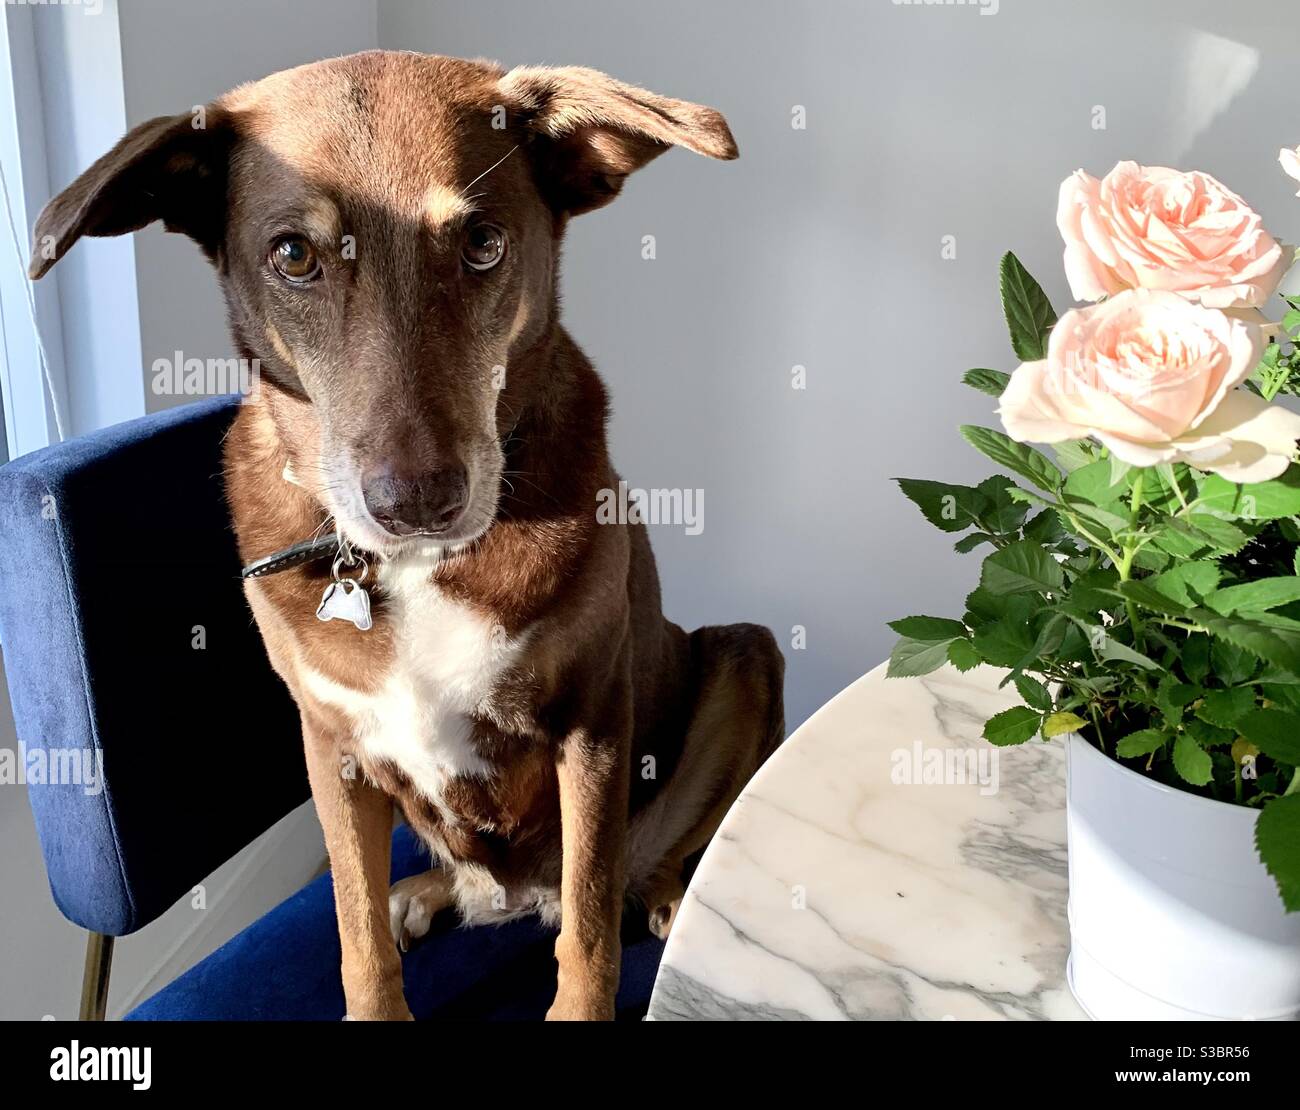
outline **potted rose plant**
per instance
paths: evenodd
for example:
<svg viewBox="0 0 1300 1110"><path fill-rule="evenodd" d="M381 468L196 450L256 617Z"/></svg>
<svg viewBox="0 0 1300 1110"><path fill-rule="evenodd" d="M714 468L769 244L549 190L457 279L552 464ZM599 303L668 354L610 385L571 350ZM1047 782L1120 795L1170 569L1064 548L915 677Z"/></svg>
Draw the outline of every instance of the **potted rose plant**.
<svg viewBox="0 0 1300 1110"><path fill-rule="evenodd" d="M889 659L890 676L921 675L947 663L963 671L984 663L1004 670L1022 703L989 719L982 734L997 746L1060 737L1067 743L1072 989L1086 1010L1100 1018L1300 1018L1300 557L1300 417L1274 400L1300 390L1300 299L1273 325L1263 312L1293 259L1244 201L1208 175L1121 163L1101 181L1076 172L1061 187L1058 216L1070 289L1085 305L1061 315L1012 253L1001 261L1001 294L1018 366L1012 374L972 369L963 381L997 398L1003 430L963 426L962 436L1006 472L973 486L901 478L901 489L937 528L957 534L957 552L983 551L981 574L960 618L909 616L890 624L900 637Z"/></svg>

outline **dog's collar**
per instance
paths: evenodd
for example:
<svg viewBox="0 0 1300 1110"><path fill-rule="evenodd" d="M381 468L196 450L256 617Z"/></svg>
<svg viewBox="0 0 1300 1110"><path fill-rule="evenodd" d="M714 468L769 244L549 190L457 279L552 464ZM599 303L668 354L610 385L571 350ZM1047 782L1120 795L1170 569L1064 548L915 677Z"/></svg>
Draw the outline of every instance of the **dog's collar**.
<svg viewBox="0 0 1300 1110"><path fill-rule="evenodd" d="M289 547L254 561L241 570L241 577L246 579L276 574L304 564L336 556L340 550L340 538L336 532L318 538L301 541Z"/></svg>
<svg viewBox="0 0 1300 1110"><path fill-rule="evenodd" d="M351 622L358 631L364 632L373 627L370 593L363 585L369 573L369 564L365 555L353 549L349 543L335 532L317 539L305 540L256 561L243 568L241 574L244 579L263 577L326 558L332 559L329 581L315 610L316 617L323 622L339 619ZM354 576L344 576L344 569L359 571Z"/></svg>

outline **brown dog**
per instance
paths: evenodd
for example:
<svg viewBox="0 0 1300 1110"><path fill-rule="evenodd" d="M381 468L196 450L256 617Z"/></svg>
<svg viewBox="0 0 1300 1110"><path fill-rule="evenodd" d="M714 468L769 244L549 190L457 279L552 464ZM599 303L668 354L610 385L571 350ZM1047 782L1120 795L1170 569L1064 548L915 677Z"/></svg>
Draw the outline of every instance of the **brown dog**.
<svg viewBox="0 0 1300 1110"><path fill-rule="evenodd" d="M710 109L657 96L586 69L518 69L408 53L372 52L301 67L240 88L198 112L141 124L44 209L37 224L32 276L40 277L81 235L118 235L157 220L196 239L218 269L239 354L261 362L264 388L240 410L226 447L227 488L242 556L249 562L335 527L347 545L334 567L311 562L246 586L270 659L300 706L308 771L333 870L347 1009L353 1018L407 1018L398 952L448 905L472 923L534 912L559 925L556 1018L611 1018L620 965L619 923L626 896L639 901L665 936L682 895L683 860L706 843L745 782L783 737L782 658L769 631L749 624L684 631L663 618L656 572L644 526L597 523L597 500L619 483L606 454L606 394L593 368L558 322L557 263L567 217L608 203L630 173L675 143L718 159L737 156L726 121ZM388 888L393 802L433 851L439 867ZM324 587L361 572L360 551L374 622L316 619Z"/></svg>

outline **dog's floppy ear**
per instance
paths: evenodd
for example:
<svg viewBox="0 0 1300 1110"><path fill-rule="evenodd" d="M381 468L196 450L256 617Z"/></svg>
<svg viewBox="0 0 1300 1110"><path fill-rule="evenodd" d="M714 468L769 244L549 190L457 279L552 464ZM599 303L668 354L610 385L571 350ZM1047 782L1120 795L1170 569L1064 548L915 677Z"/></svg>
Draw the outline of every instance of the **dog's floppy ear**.
<svg viewBox="0 0 1300 1110"><path fill-rule="evenodd" d="M162 220L168 230L188 233L212 258L219 244L224 223L225 189L232 132L227 115L214 106L175 116L154 118L133 129L43 209L35 224L29 277L39 279L83 236L114 236L141 228L156 220Z"/></svg>
<svg viewBox="0 0 1300 1110"><path fill-rule="evenodd" d="M534 160L543 194L557 211L573 215L602 206L616 197L626 176L675 144L716 159L735 159L739 153L725 118L714 109L657 95L617 81L599 71L578 67L519 67L506 74L499 85L513 110L524 115L527 127L536 138Z"/></svg>

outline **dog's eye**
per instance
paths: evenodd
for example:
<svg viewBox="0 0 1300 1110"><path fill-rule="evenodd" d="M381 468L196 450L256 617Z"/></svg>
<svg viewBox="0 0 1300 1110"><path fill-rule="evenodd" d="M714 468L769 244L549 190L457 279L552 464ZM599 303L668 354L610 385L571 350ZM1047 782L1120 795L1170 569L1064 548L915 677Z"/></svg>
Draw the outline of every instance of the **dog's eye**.
<svg viewBox="0 0 1300 1110"><path fill-rule="evenodd" d="M493 225L479 222L468 229L462 255L465 262L472 270L483 271L490 269L499 263L506 253L506 237L504 231Z"/></svg>
<svg viewBox="0 0 1300 1110"><path fill-rule="evenodd" d="M277 241L271 250L270 261L277 273L290 282L303 283L311 280L318 276L321 270L320 262L314 249L306 239L300 236L287 236Z"/></svg>

